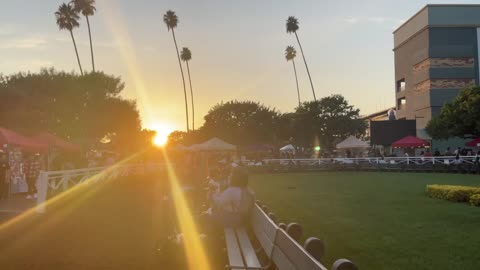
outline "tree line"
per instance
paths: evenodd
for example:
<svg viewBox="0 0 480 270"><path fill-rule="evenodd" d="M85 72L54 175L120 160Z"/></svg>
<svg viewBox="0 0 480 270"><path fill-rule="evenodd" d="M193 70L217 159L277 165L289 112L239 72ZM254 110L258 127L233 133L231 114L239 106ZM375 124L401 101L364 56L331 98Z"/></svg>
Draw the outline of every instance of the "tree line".
<svg viewBox="0 0 480 270"><path fill-rule="evenodd" d="M366 129L366 122L360 119L359 110L347 102L342 95L333 95L316 101L309 101L301 103L294 112L282 113L275 109L253 101L231 101L224 103L220 103L211 108L204 118L204 125L194 132L174 131L169 137L169 145L175 145L179 144L188 145L202 142L213 137L218 137L239 146L251 146L263 144L276 145L281 145L289 143L307 147L320 146L326 150L333 150L336 144L350 135L359 136L363 135Z"/></svg>
<svg viewBox="0 0 480 270"><path fill-rule="evenodd" d="M100 141L107 142L119 149L130 152L149 144L153 133L146 130L142 130L140 117L135 101L122 98L121 94L125 87L121 78L98 72L81 75L56 70L52 69L43 69L38 73L18 73L7 76L0 75L0 126L7 128L29 135L46 131L83 145L94 145Z"/></svg>

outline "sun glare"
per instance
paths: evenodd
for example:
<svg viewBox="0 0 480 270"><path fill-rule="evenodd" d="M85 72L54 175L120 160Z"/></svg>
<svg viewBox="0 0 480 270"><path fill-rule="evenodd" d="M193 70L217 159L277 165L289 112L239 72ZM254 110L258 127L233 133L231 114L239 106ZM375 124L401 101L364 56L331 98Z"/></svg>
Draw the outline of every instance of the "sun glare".
<svg viewBox="0 0 480 270"><path fill-rule="evenodd" d="M174 130L168 126L164 124L155 124L157 125L153 125L152 129L157 133L153 139L153 143L157 146L162 146L166 144L168 140L168 135Z"/></svg>

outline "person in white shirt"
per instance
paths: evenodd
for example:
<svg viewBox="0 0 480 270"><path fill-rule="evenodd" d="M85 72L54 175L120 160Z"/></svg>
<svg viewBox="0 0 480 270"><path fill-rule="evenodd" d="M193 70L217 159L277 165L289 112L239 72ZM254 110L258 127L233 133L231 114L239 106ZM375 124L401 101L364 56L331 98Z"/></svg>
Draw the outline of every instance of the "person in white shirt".
<svg viewBox="0 0 480 270"><path fill-rule="evenodd" d="M234 227L243 225L247 220L255 203L255 195L248 187L248 174L243 168L235 168L232 172L229 185L223 192L219 192L213 193L211 198L212 208L208 211L211 218L217 225L221 225L229 227Z"/></svg>

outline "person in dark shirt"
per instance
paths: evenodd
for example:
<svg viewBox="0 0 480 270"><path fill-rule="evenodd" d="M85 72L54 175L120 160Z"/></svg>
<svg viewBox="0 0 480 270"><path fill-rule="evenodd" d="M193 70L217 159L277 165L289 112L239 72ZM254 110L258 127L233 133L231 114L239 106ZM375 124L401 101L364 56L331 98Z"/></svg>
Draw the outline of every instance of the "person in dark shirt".
<svg viewBox="0 0 480 270"><path fill-rule="evenodd" d="M28 192L27 199L37 198L37 194L36 182L39 175L40 174L41 166L38 155L31 155L27 157L27 161L25 164L25 174L28 187Z"/></svg>
<svg viewBox="0 0 480 270"><path fill-rule="evenodd" d="M8 197L9 178L10 168L6 155L1 149L0 151L0 200L5 199Z"/></svg>

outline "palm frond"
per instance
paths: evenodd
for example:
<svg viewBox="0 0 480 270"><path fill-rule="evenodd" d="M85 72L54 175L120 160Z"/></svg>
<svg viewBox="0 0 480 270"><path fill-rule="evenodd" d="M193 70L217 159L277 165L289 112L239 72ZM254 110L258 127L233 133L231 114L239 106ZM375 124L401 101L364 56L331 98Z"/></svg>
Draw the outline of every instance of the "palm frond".
<svg viewBox="0 0 480 270"><path fill-rule="evenodd" d="M184 61L190 61L192 57L192 55L190 49L186 47L183 47L181 53L181 59Z"/></svg>
<svg viewBox="0 0 480 270"><path fill-rule="evenodd" d="M296 57L296 53L297 53L294 47L292 46L287 46L286 50L285 51L285 57L287 61L289 61L295 58Z"/></svg>
<svg viewBox="0 0 480 270"><path fill-rule="evenodd" d="M96 11L95 2L95 0L71 0L70 4L73 5L74 11L78 13L82 13L82 15L87 16L93 16Z"/></svg>
<svg viewBox="0 0 480 270"><path fill-rule="evenodd" d="M55 12L56 22L60 30L66 29L70 31L75 28L80 26L79 25L79 15L74 11L73 6L69 4L64 3L59 6L59 7L57 11Z"/></svg>
<svg viewBox="0 0 480 270"><path fill-rule="evenodd" d="M170 10L169 9L163 17L163 20L164 22L167 26L168 30L176 28L178 24L178 18L174 11Z"/></svg>
<svg viewBox="0 0 480 270"><path fill-rule="evenodd" d="M299 24L298 19L293 16L289 16L286 22L286 29L287 33L292 33L296 32L299 28Z"/></svg>

